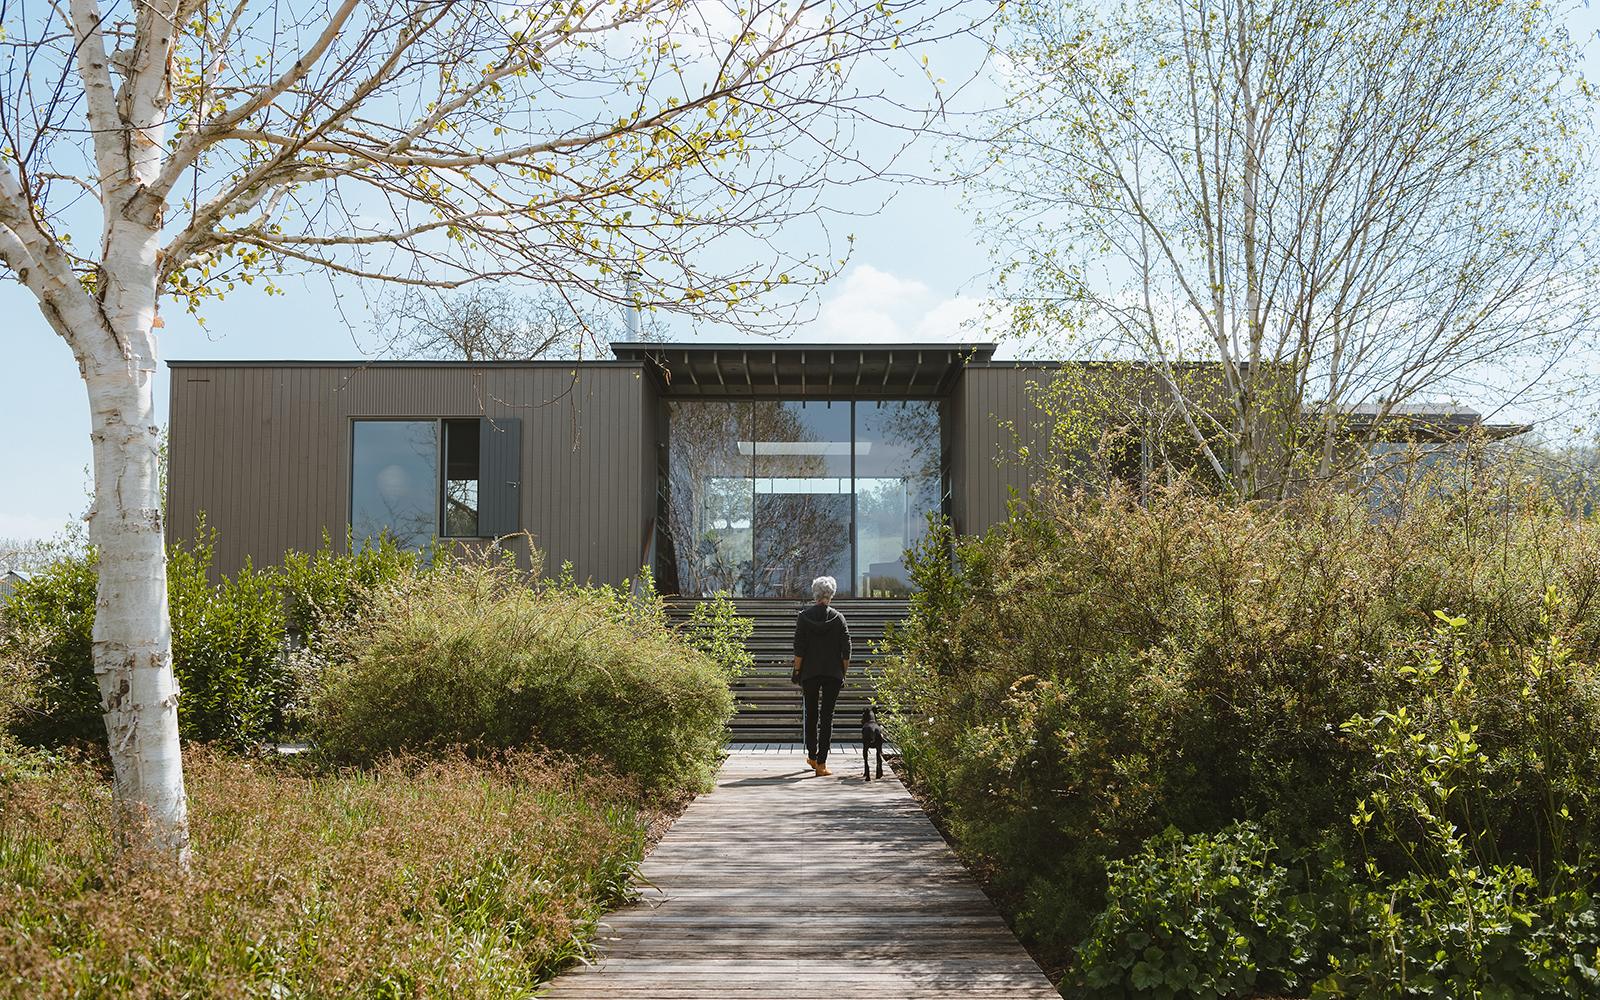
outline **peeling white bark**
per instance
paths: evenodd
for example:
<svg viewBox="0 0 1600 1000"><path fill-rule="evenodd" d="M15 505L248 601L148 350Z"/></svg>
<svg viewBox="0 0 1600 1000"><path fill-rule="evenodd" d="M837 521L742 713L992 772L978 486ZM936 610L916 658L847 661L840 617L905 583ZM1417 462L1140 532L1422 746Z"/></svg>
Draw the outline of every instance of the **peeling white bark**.
<svg viewBox="0 0 1600 1000"><path fill-rule="evenodd" d="M93 640L95 672L101 694L124 833L132 843L171 853L186 865L189 851L184 783L178 733L178 690L172 664L157 450L159 442L152 391L155 371L153 351L132 357L90 358L84 373L92 415L95 500L89 519L90 537L99 554L99 574Z"/></svg>

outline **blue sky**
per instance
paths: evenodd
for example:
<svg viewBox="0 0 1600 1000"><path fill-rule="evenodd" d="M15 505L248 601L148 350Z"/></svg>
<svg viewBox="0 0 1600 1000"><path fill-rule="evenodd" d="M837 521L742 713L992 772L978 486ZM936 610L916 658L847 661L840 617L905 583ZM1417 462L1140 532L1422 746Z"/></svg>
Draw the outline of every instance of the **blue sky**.
<svg viewBox="0 0 1600 1000"><path fill-rule="evenodd" d="M840 193L839 208L872 215L835 221L830 230L855 235L854 253L844 272L823 291L817 318L794 334L807 339L867 340L948 339L963 336L962 320L978 314L987 285L988 262L959 187L856 187ZM0 369L0 426L7 428L0 451L0 539L53 536L85 507L90 455L86 398L71 352L47 327L27 291L0 277L0 337L6 341L10 362ZM375 342L364 298L358 289L314 277L288 282L287 295L269 297L248 287L208 310L206 330L176 310L169 310L161 341L162 360L263 358L340 359L361 357ZM1584 6L1572 18L1573 33L1592 39L1600 22L1595 9ZM911 154L930 167L942 153L931 143ZM166 372L163 367L157 398L165 420ZM1596 44L1588 44L1589 74L1596 77ZM697 332L677 325L671 332L688 339Z"/></svg>

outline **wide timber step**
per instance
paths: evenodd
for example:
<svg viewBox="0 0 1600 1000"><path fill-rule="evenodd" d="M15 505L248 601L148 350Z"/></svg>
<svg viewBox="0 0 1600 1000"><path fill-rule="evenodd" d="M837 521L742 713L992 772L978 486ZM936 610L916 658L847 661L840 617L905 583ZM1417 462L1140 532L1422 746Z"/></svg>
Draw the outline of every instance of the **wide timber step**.
<svg viewBox="0 0 1600 1000"><path fill-rule="evenodd" d="M745 646L754 659L754 668L732 684L737 710L730 727L732 742L742 744L802 740L802 709L800 689L790 682L795 617L809 602L782 600L734 599L738 614L753 621L755 627ZM859 739L859 716L864 707L874 700L882 656L877 649L887 626L904 620L910 607L907 601L880 599L837 599L832 605L848 619L854 652L851 671L840 694L834 717L835 739ZM669 602L669 618L677 624L689 619L700 600L680 599Z"/></svg>

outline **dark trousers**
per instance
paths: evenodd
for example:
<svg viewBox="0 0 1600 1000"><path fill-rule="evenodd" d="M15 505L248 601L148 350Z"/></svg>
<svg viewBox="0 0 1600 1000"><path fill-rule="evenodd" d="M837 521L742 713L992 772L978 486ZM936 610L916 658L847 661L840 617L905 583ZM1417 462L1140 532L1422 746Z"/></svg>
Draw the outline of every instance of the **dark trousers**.
<svg viewBox="0 0 1600 1000"><path fill-rule="evenodd" d="M815 676L802 680L803 702L804 738L808 757L820 763L826 762L831 742L831 732L836 702L843 683L842 679L831 677Z"/></svg>

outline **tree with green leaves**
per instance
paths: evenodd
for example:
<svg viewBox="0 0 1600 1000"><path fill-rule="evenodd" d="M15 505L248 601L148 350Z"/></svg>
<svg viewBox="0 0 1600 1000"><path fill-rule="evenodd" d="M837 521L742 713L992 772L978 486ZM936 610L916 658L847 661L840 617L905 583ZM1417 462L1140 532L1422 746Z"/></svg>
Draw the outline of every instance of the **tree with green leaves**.
<svg viewBox="0 0 1600 1000"><path fill-rule="evenodd" d="M935 84L922 49L963 28L958 0L855 2L848 0L556 0L517 4L476 0L64 0L45 4L0 0L0 275L22 283L78 359L92 414L94 504L87 520L99 563L93 645L119 799L134 842L186 857L187 826L168 620L154 389L162 304L197 311L243 284L280 294L285 273L317 271L422 289L519 278L611 303L761 327L839 267L823 226L827 193L890 167L848 152L860 127L916 129L930 120L851 76L883 69Z"/></svg>
<svg viewBox="0 0 1600 1000"><path fill-rule="evenodd" d="M1574 342L1592 341L1597 316L1594 193L1590 168L1593 102L1560 6L1532 0L1379 3L1374 0L1024 0L1008 5L999 36L1010 99L987 134L974 175L1016 330L1122 363L1112 387L1139 387L1113 403L1146 446L1181 453L1176 464L1239 496L1275 495L1306 479L1328 477L1418 401L1467 393L1531 402L1530 389ZM1102 396L1099 372L1074 367L1064 397Z"/></svg>

